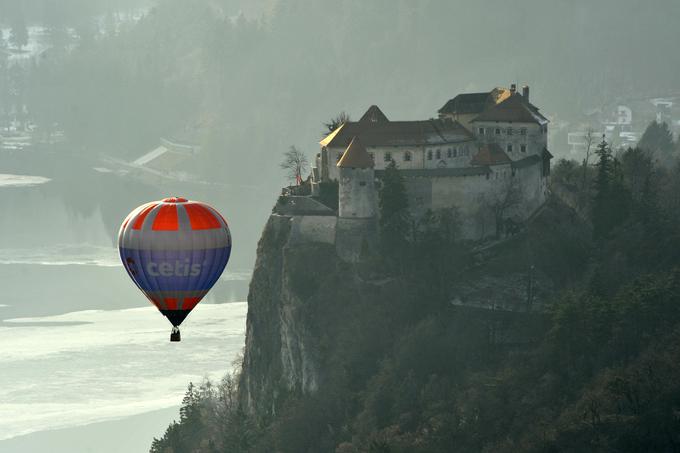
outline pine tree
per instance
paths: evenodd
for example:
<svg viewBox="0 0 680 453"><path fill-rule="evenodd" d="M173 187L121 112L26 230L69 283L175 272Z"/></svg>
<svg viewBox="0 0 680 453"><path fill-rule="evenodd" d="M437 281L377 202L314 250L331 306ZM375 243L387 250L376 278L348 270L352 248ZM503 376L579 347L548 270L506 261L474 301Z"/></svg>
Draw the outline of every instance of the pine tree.
<svg viewBox="0 0 680 453"><path fill-rule="evenodd" d="M659 151L669 153L673 151L674 147L673 135L666 122L660 123L653 121L646 129L638 144L640 148L651 151Z"/></svg>
<svg viewBox="0 0 680 453"><path fill-rule="evenodd" d="M391 161L385 171L379 196L381 242L385 256L392 257L403 257L407 246L411 228L411 221L408 208L408 200L403 178L396 166L395 162Z"/></svg>
<svg viewBox="0 0 680 453"><path fill-rule="evenodd" d="M599 159L596 165L596 177L594 183L594 197L592 207L592 219L594 230L595 237L602 237L609 229L608 221L609 215L609 207L608 203L611 189L611 184L613 169L611 150L603 135L602 141L598 146L595 152Z"/></svg>
<svg viewBox="0 0 680 453"><path fill-rule="evenodd" d="M592 206L592 220L595 238L602 238L628 217L630 206L630 192L624 183L623 172L620 164L613 156L610 146L604 138L595 152L599 159L596 165L596 175L594 183L594 196Z"/></svg>

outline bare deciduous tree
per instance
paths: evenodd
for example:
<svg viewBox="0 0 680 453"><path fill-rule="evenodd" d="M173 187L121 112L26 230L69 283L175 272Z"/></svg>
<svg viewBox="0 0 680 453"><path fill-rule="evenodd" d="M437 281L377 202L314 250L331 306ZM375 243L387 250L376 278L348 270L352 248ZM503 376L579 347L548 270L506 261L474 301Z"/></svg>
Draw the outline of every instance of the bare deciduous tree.
<svg viewBox="0 0 680 453"><path fill-rule="evenodd" d="M587 172L592 145L594 138L594 131L592 127L588 127L586 131L584 139L586 150L585 157L583 161L582 184L581 190L586 192L587 184Z"/></svg>
<svg viewBox="0 0 680 453"><path fill-rule="evenodd" d="M300 184L302 180L302 174L308 170L308 161L305 155L293 145L284 154L284 159L280 165L281 168L287 171L287 175L290 180L296 182L296 184Z"/></svg>
<svg viewBox="0 0 680 453"><path fill-rule="evenodd" d="M493 215L495 226L495 235L498 239L501 235L503 226L505 223L505 218L509 211L520 203L522 199L522 193L518 178L514 176L507 176L495 186L493 190L481 197L480 201L482 208Z"/></svg>

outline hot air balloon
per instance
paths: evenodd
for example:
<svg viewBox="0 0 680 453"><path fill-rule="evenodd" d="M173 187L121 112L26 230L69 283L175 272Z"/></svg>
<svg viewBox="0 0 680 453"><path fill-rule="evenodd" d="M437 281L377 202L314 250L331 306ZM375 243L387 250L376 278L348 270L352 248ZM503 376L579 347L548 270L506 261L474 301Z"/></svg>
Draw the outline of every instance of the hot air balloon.
<svg viewBox="0 0 680 453"><path fill-rule="evenodd" d="M172 324L171 341L181 341L179 326L217 281L227 264L231 250L231 237L227 222L215 209L204 203L192 201L179 197L172 197L142 205L131 212L124 221L119 232L118 243L121 260L130 277L144 294Z"/></svg>

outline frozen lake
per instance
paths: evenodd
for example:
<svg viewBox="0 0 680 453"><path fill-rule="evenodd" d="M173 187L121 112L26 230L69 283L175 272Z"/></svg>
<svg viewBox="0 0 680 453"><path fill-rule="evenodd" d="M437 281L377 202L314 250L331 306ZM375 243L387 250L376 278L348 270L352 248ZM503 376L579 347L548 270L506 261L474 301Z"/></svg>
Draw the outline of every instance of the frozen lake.
<svg viewBox="0 0 680 453"><path fill-rule="evenodd" d="M207 377L218 381L228 370L229 365L244 346L246 303L200 304L182 325L182 343L168 342L170 324L152 307L108 311L98 310L81 311L54 316L11 319L0 324L0 440L33 432L68 427L121 418L179 405L190 380L197 382Z"/></svg>

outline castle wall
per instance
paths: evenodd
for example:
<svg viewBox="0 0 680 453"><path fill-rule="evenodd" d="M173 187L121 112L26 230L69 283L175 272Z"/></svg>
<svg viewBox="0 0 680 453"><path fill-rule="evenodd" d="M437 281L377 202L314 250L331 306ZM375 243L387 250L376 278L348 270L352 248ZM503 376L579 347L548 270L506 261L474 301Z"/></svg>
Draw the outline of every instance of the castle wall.
<svg viewBox="0 0 680 453"><path fill-rule="evenodd" d="M356 168L339 168L340 177L339 192L339 216L342 218L368 218L376 216L377 204L377 199L376 190L374 184L374 170L371 168L364 169Z"/></svg>
<svg viewBox="0 0 680 453"><path fill-rule="evenodd" d="M336 233L337 217L333 216L293 216L291 219L291 229L288 244L291 245L306 243L319 243L334 244L336 239Z"/></svg>
<svg viewBox="0 0 680 453"><path fill-rule="evenodd" d="M542 177L542 168L540 162L530 166L516 170L513 178L510 165L500 165L491 167L492 172L488 175L433 177L409 177L404 179L409 199L409 204L412 214L416 217L420 217L429 209L437 210L454 207L458 209L462 236L468 239L478 239L495 234L495 220L492 208L514 184L521 193L519 202L505 212L505 217L524 221L543 204L547 197L547 179Z"/></svg>
<svg viewBox="0 0 680 453"><path fill-rule="evenodd" d="M375 170L383 170L388 166L391 160L395 160L398 168L405 170L432 168L457 168L468 167L472 158L477 151L477 147L472 139L464 142L422 146L400 146L378 147L366 147L369 154L373 156ZM328 156L327 163L327 174L330 179L339 180L339 168L335 165L346 149L338 148L327 148L326 152ZM411 161L405 160L405 152L411 153ZM432 152L432 159L428 159L428 152ZM437 159L437 150L441 157ZM449 149L452 153L449 158ZM386 160L387 155L391 156Z"/></svg>
<svg viewBox="0 0 680 453"><path fill-rule="evenodd" d="M473 125L473 132L480 143L495 143L499 145L513 161L519 160L531 155L540 155L543 149L547 147L547 132L542 134L540 125L533 123L487 122L476 122L471 124ZM484 135L479 134L479 127L486 129ZM513 148L512 151L508 151L507 144L512 144ZM521 152L521 145L526 145L526 152ZM526 135L521 135L521 129L526 129ZM509 128L512 129L512 135L507 133ZM500 134L495 133L496 129L500 129Z"/></svg>

